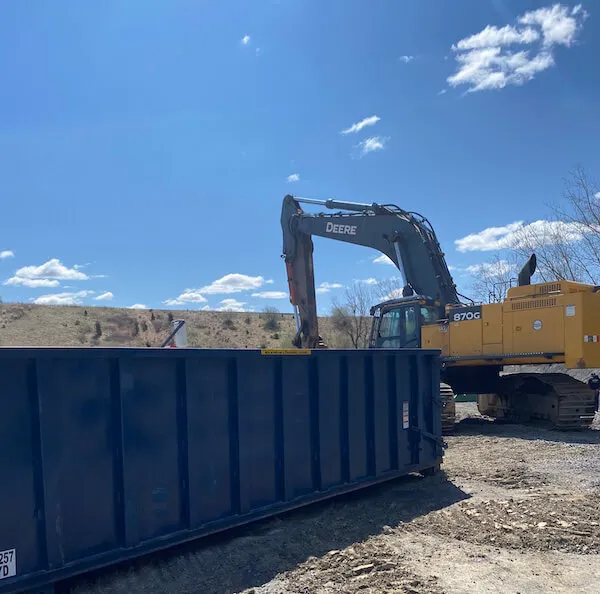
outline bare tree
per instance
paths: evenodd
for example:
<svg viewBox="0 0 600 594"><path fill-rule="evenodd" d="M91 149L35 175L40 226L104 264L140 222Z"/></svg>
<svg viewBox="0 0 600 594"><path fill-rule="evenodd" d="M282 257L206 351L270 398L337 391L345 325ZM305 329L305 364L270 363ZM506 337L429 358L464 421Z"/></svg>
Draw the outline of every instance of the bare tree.
<svg viewBox="0 0 600 594"><path fill-rule="evenodd" d="M514 232L512 247L512 252L525 262L534 251L537 259L537 271L542 282L550 282L556 280L571 280L585 282L594 282L593 273L588 264L582 257L582 242L583 236L577 225L565 222L555 217L548 221L539 221L524 225Z"/></svg>
<svg viewBox="0 0 600 594"><path fill-rule="evenodd" d="M551 206L555 216L569 226L571 233L579 236L576 247L578 278L573 279L594 283L600 282L600 187L597 181L591 179L583 167L579 164L571 172L565 183L562 202Z"/></svg>
<svg viewBox="0 0 600 594"><path fill-rule="evenodd" d="M510 250L523 261L535 251L537 259L537 273L543 282L550 282L556 280L571 280L595 284L600 282L600 189L597 183L591 181L583 168L579 166L573 170L565 181L565 186L561 200L550 205L552 216L547 220L539 220L522 226L514 232Z"/></svg>
<svg viewBox="0 0 600 594"><path fill-rule="evenodd" d="M356 282L345 288L343 301L334 299L332 303L332 314L331 319L334 330L350 341L353 348L367 348L370 326L370 308L373 303L373 293L370 286L362 282Z"/></svg>
<svg viewBox="0 0 600 594"><path fill-rule="evenodd" d="M472 266L467 269L473 279L471 286L471 296L477 301L489 303L502 302L507 296L508 290L516 283L517 271L516 259L514 254L510 254L504 259L499 254L489 261L478 265Z"/></svg>
<svg viewBox="0 0 600 594"><path fill-rule="evenodd" d="M402 297L402 293L404 284L401 277L391 277L380 280L373 288L373 295L377 300L382 301L393 298Z"/></svg>

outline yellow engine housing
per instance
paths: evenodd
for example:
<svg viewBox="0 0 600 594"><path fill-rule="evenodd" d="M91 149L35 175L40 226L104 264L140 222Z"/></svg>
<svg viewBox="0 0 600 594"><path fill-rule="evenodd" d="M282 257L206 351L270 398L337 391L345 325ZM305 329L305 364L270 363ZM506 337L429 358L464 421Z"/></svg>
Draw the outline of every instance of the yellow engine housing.
<svg viewBox="0 0 600 594"><path fill-rule="evenodd" d="M422 327L422 347L440 349L447 365L455 366L565 363L568 368L600 368L600 291L595 286L568 281L511 287L504 302L467 307L450 305L446 309L447 320Z"/></svg>

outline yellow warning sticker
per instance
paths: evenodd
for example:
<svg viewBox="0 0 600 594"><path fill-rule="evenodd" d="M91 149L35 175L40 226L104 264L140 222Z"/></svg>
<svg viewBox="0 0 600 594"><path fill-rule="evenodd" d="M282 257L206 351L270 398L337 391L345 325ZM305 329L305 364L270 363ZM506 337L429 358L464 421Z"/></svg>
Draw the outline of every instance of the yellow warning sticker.
<svg viewBox="0 0 600 594"><path fill-rule="evenodd" d="M262 355L310 355L313 351L310 349L262 349L261 352Z"/></svg>

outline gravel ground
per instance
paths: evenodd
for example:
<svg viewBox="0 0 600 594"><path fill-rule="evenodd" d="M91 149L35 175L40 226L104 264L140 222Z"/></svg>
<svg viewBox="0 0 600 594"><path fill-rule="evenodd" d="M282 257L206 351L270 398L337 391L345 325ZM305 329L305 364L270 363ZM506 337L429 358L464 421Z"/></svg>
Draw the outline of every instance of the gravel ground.
<svg viewBox="0 0 600 594"><path fill-rule="evenodd" d="M501 593L597 592L600 575L600 420L596 419L595 430L581 433L562 433L540 428L497 423L481 417L472 403L456 403L459 421L455 435L449 436L442 473L428 478L410 476L392 483L286 515L171 556L156 557L128 569L107 572L91 582L74 584L72 592L93 594L173 592L271 594L398 593Z"/></svg>

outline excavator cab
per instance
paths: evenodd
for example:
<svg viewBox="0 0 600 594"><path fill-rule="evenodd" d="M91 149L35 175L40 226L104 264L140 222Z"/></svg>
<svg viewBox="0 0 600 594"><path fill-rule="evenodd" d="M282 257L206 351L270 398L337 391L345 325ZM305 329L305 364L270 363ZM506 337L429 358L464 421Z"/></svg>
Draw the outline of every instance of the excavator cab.
<svg viewBox="0 0 600 594"><path fill-rule="evenodd" d="M439 303L429 298L420 296L412 296L389 300L373 306L370 311L373 318L369 343L369 348L421 348L421 330L423 325L437 323L440 318L440 307Z"/></svg>

